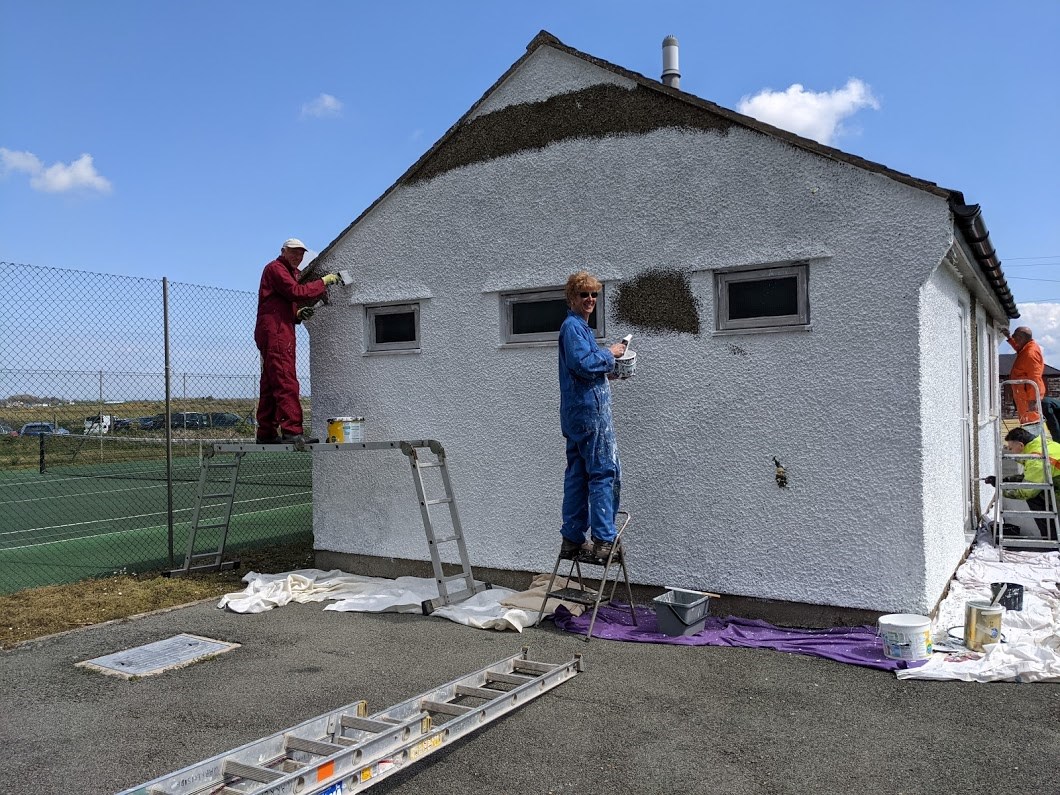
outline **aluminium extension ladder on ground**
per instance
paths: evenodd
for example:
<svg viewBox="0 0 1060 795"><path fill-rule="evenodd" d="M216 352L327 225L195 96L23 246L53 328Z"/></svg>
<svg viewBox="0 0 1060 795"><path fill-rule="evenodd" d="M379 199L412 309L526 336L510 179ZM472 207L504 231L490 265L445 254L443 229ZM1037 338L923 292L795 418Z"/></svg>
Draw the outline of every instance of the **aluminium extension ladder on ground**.
<svg viewBox="0 0 1060 795"><path fill-rule="evenodd" d="M568 559L559 554L548 584L536 622L540 623L545 618L548 599L553 598L593 607L585 642L590 642L601 602L610 583L610 592L606 599L612 600L620 578L624 583L633 625L637 626L637 618L625 561L625 552L622 543L623 533L631 518L629 511L618 511L616 516L624 516L607 559L597 557L591 552L582 550ZM582 572L582 565L602 568L597 588L586 587ZM567 587L553 590L558 571L564 560L570 561L570 568L566 577ZM574 587L569 584L576 577L578 585Z"/></svg>
<svg viewBox="0 0 1060 795"><path fill-rule="evenodd" d="M1051 550L1060 548L1060 543L1056 540L1060 526L1056 493L1053 482L1053 466L1048 454L1047 439L1039 389L1035 381L1027 379L1002 380L1000 387L1004 396L1004 389L1013 385L1028 385L1033 388L1035 399L1034 403L1039 419L1039 438L1042 446L1038 453L1009 453L1003 450L999 418L996 435L996 478L997 498L994 502L994 524L995 542L999 549L1014 548L1033 550L1042 549ZM1016 517L1041 518L1045 520L1049 537L1034 539L1005 535L1005 516ZM1002 481L1004 461L1021 463L1029 460L1040 460L1045 477L1044 482ZM1044 510L1018 510L1006 509L1003 504L1006 491L1013 491L1028 488L1040 489L1045 503Z"/></svg>
<svg viewBox="0 0 1060 795"><path fill-rule="evenodd" d="M565 663L553 664L527 659L527 647L522 652L369 716L366 701L355 702L261 739L119 793L123 795L332 795L361 792L425 756L444 748L483 725L511 712L583 671L580 654Z"/></svg>
<svg viewBox="0 0 1060 795"><path fill-rule="evenodd" d="M184 565L169 572L170 575L183 575L193 571L210 570L216 571L236 565L234 561L223 561L242 460L247 453L267 452L399 450L409 458L415 490L428 543L439 596L421 603L425 616L439 607L457 603L491 587L488 583L475 581L448 470L445 448L435 439L350 443L321 443L304 445L223 443L215 444L204 455L201 465L197 496L190 527ZM458 574L446 574L441 557L441 547L455 543L460 562ZM430 469L439 470L443 496L429 497L423 472ZM448 526L439 531L431 511L434 506L447 506L449 514ZM217 543L206 551L197 551L196 544L204 534L216 538ZM423 451L434 453L435 460L424 460ZM222 458L221 454L230 454L232 458Z"/></svg>

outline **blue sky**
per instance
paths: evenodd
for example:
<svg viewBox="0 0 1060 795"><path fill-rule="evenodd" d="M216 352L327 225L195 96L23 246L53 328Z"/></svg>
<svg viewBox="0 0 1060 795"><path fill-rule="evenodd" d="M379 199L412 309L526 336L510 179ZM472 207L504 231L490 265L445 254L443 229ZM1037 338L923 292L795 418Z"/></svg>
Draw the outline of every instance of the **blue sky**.
<svg viewBox="0 0 1060 795"><path fill-rule="evenodd" d="M0 261L254 290L261 270L287 236L296 236L321 250L408 168L519 58L538 31L546 29L566 44L655 79L661 74L661 40L670 33L679 38L683 90L954 190L980 205L1020 309L1054 360L1060 362L1060 10L1059 2L681 2L430 2L116 1L0 0L0 108Z"/></svg>

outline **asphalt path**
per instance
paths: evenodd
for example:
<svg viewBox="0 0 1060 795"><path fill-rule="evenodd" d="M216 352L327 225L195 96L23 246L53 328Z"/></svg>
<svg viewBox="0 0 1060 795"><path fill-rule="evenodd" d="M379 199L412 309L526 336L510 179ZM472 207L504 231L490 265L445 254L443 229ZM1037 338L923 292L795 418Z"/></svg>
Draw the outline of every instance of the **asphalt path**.
<svg viewBox="0 0 1060 795"><path fill-rule="evenodd" d="M585 670L575 678L373 786L371 793L724 793L734 795L773 793L969 793L1054 795L1060 791L1060 685L903 681L889 673L769 650L623 643L561 633L550 624L520 633L473 630L434 616L325 612L322 603L290 605L254 616L219 611L213 601L33 641L0 655L0 793L114 793L358 700L367 699L370 714L530 647L530 658L557 663L582 653ZM182 632L242 644L233 652L159 675L128 681L76 667L74 663L174 636Z"/></svg>

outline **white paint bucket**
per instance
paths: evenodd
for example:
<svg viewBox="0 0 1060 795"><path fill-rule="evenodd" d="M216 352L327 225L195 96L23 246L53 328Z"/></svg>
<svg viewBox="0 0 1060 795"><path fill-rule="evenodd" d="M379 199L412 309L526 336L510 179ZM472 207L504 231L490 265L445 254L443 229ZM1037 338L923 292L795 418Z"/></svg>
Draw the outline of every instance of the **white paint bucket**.
<svg viewBox="0 0 1060 795"><path fill-rule="evenodd" d="M615 359L615 368L613 373L616 378L623 379L631 377L635 374L636 364L636 352L628 350L621 356Z"/></svg>
<svg viewBox="0 0 1060 795"><path fill-rule="evenodd" d="M364 417L338 417L328 419L328 433L326 441L330 443L359 443L364 441Z"/></svg>
<svg viewBox="0 0 1060 795"><path fill-rule="evenodd" d="M933 650L930 619L926 616L911 614L887 614L878 619L878 635L882 638L884 655L888 658L909 661L922 660L930 657Z"/></svg>

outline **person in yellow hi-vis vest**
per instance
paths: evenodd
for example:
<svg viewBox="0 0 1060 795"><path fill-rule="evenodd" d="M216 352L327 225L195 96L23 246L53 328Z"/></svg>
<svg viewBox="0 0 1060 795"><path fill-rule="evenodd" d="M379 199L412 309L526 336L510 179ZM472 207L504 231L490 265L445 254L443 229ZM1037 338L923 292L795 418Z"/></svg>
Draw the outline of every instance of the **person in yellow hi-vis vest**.
<svg viewBox="0 0 1060 795"><path fill-rule="evenodd" d="M1015 454L1040 455L1042 449L1042 437L1033 435L1024 428L1018 427L1008 432L1005 438L1005 447L1007 452ZM1023 489L1006 489L1003 496L1026 501L1031 511L1047 511L1045 495L1039 487ZM1009 476L1005 481L1025 481L1031 483L1047 483L1042 458L1024 459L1022 475ZM1060 495L1060 442L1049 440L1046 445L1054 490ZM1034 517L1042 538L1057 540L1055 523L1051 526L1045 517ZM996 486L996 480L993 475L983 479L988 485Z"/></svg>

